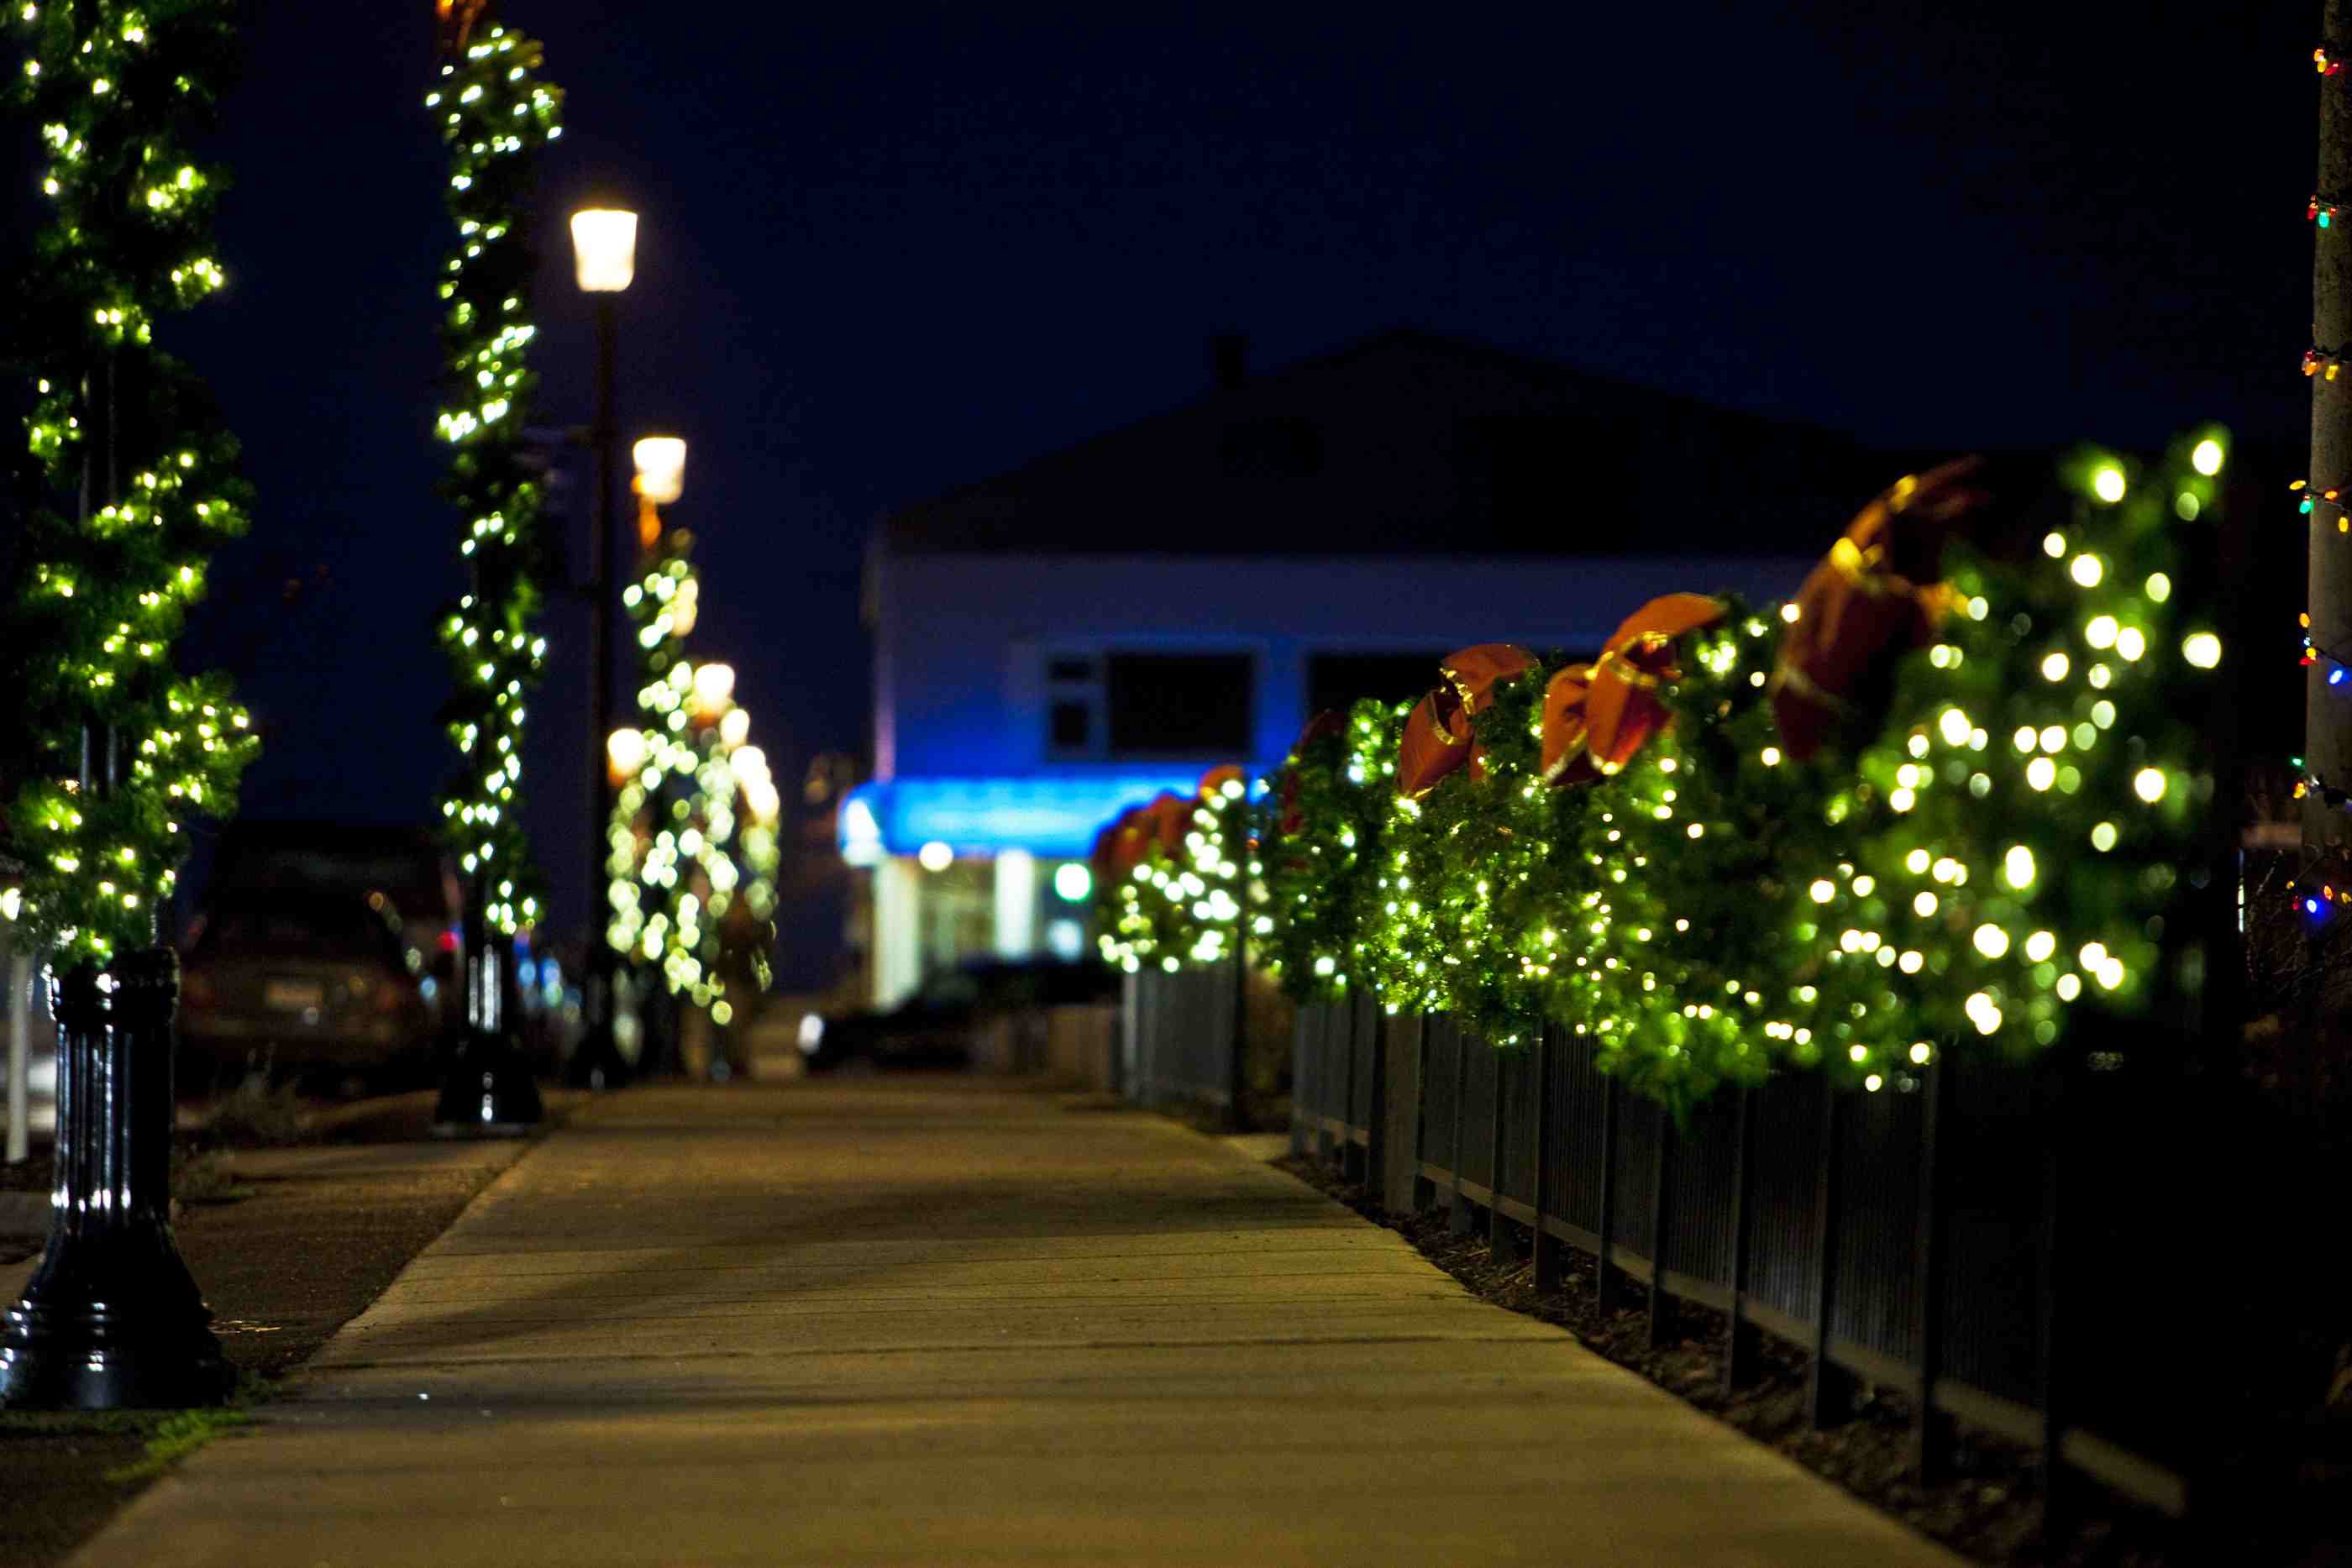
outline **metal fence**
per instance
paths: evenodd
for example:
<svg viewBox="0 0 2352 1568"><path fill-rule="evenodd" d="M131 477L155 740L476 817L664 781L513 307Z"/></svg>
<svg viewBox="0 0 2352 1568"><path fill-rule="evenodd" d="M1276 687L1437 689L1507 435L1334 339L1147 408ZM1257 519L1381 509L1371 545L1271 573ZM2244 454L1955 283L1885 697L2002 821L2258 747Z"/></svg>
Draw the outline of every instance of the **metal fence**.
<svg viewBox="0 0 2352 1568"><path fill-rule="evenodd" d="M1442 1016L1386 1018L1367 999L1301 1009L1293 1076L1293 1141L1362 1178L1409 1167L1414 1204L1449 1206L1457 1230L1487 1229L1497 1247L1517 1247L1517 1227L1531 1231L1538 1283L1557 1286L1569 1248L1591 1259L1599 1290L1619 1276L1651 1287L1651 1334L1661 1342L1675 1299L1725 1313L1723 1376L1745 1381L1758 1329L1812 1353L1808 1406L1816 1422L1837 1420L1856 1382L1902 1392L1919 1413L1916 1456L1928 1474L1948 1464L1954 1422L2039 1448L2050 1493L2079 1472L2152 1507L2181 1514L2201 1448L2197 1400L2180 1393L2179 1322L2150 1288L2212 1197L2196 1190L2183 1152L2197 1147L2195 1086L2179 1072L2105 1052L2030 1066L1947 1060L1894 1077L1880 1092L1832 1092L1820 1074L1780 1074L1758 1089L1718 1094L1680 1123L1599 1071L1589 1043L1552 1028L1532 1048L1498 1051Z"/></svg>
<svg viewBox="0 0 2352 1568"><path fill-rule="evenodd" d="M1146 1106L1183 1101L1230 1108L1234 1078L1236 968L1230 963L1171 973L1146 971L1128 977L1122 993L1123 1012L1121 1077L1127 1097Z"/></svg>

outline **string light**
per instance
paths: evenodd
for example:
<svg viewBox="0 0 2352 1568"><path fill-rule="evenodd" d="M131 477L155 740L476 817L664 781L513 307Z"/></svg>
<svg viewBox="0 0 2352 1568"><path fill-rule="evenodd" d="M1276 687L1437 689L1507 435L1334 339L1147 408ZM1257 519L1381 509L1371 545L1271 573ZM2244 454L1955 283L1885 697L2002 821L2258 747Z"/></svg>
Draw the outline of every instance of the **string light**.
<svg viewBox="0 0 2352 1568"><path fill-rule="evenodd" d="M722 665L697 664L687 655L686 640L698 621L699 579L691 559L692 536L683 529L665 532L646 502L646 536L652 541L623 598L639 651L640 685L635 698L644 753L619 780L607 831L605 937L614 951L654 970L668 991L709 1010L718 1022L731 1009L730 968L746 968L756 989L768 986L779 850L780 800L763 751L749 744L750 716L734 703L732 671Z"/></svg>
<svg viewBox="0 0 2352 1568"><path fill-rule="evenodd" d="M2305 349L2301 363L2304 375L2308 378L2316 376L2327 382L2337 380L2343 367L2343 356L2341 349L2315 346Z"/></svg>
<svg viewBox="0 0 2352 1568"><path fill-rule="evenodd" d="M2218 634L2174 619L2170 526L2217 503L2226 446L2206 434L2137 479L2096 455L2070 466L2076 512L2029 564L1969 564L1947 588L1969 611L1897 667L1885 726L1846 765L1789 762L1769 702L1748 676L1775 667L1788 617L1732 604L1719 623L1689 634L1655 694L1668 722L1621 772L1579 788L1547 788L1539 748L1551 670L1499 681L1471 725L1486 776L1463 768L1412 800L1394 790L1402 707L1370 702L1285 761L1259 813L1265 876L1220 902L1204 849L1234 831L1195 821L1180 854L1151 854L1132 876L1100 876L1105 956L1124 969L1174 968L1227 956L1242 919L1295 995L1323 998L1369 987L1385 1008L1450 1013L1466 1034L1511 1050L1549 1019L1592 1045L1603 1070L1674 1105L1784 1065L1826 1070L1861 1087L1932 1058L1936 1040L1967 1040L2007 1055L2046 1048L2060 1037L2067 1008L2088 995L2124 1010L2147 1005L2158 966L2152 924L2166 913L2202 800L2194 690L2227 654ZM2073 874L2097 856L2103 875Z"/></svg>
<svg viewBox="0 0 2352 1568"><path fill-rule="evenodd" d="M492 26L444 64L426 101L450 150L452 170L444 198L458 236L439 284L446 398L436 428L453 454L444 493L461 518L460 551L475 588L442 614L438 630L456 680L444 723L460 761L440 800L446 841L478 891L487 928L508 936L537 922L540 907L520 804L526 696L537 684L547 644L538 633L541 487L523 443L531 383L526 357L536 332L529 319L530 273L522 208L540 149L559 136L560 91L538 80L541 47L510 29Z"/></svg>
<svg viewBox="0 0 2352 1568"><path fill-rule="evenodd" d="M5 807L26 872L0 915L30 928L19 947L100 962L154 941L154 911L170 897L189 844L186 819L227 815L258 742L225 675L177 676L168 657L189 605L203 595L208 552L247 527L231 440L124 420L109 439L107 467L122 475L121 495L82 505L99 421L81 390L104 374L145 410L187 409L209 402L199 380L151 349L152 324L225 286L210 237L218 174L192 151L208 128L236 16L231 5L197 3L176 7L168 60L140 25L96 7L11 5L6 21L26 55L16 99L38 127L47 219L35 248L72 261L43 272L41 308L55 323L16 360L26 371L25 438L37 484L18 514L21 572L6 613L18 641L44 656L24 662L15 691L22 753L36 763ZM114 789L88 792L43 767L77 757L90 727L110 728L120 761ZM152 77L160 66L178 92L117 93L116 83Z"/></svg>

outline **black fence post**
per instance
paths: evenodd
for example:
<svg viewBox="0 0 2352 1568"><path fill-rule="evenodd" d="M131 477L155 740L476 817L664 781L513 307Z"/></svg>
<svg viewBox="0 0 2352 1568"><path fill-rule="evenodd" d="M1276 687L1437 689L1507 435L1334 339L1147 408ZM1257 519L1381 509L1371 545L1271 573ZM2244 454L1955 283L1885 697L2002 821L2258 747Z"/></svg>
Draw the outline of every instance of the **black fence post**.
<svg viewBox="0 0 2352 1568"><path fill-rule="evenodd" d="M1356 1110L1360 1072L1358 1010L1351 998L1340 1010L1346 1069L1341 1076L1342 1096L1338 1110L1339 1170L1343 1179L1355 1184L1363 1181L1363 1159L1354 1137Z"/></svg>
<svg viewBox="0 0 2352 1568"><path fill-rule="evenodd" d="M1821 1148L1815 1207L1820 1251L1812 1354L1806 1388L1805 1407L1811 1426L1820 1428L1840 1424L1851 1415L1848 1380L1831 1360L1839 1257L1838 1215L1841 1203L1841 1147L1844 1104L1832 1079L1824 1071Z"/></svg>
<svg viewBox="0 0 2352 1568"><path fill-rule="evenodd" d="M1375 1002L1370 1009L1369 1093L1359 1179L1385 1199L1388 1155L1387 1115L1390 1084L1386 1063L1386 1012Z"/></svg>
<svg viewBox="0 0 2352 1568"><path fill-rule="evenodd" d="M1504 1210L1507 1114L1512 1064L1508 1057L1497 1051L1494 1063L1494 1101L1491 1115L1488 1228L1489 1257L1499 1262L1514 1257L1516 1247L1510 1222Z"/></svg>
<svg viewBox="0 0 2352 1568"><path fill-rule="evenodd" d="M1315 1113L1315 1095L1310 1089L1312 1068L1307 1061L1307 1031L1315 1023L1315 1001L1301 1001L1296 1013L1291 1013L1291 1155L1297 1156L1307 1153L1307 1121Z"/></svg>
<svg viewBox="0 0 2352 1568"><path fill-rule="evenodd" d="M1601 1152L1600 1196L1594 1287L1596 1305L1607 1308L1617 1182L1615 1178L1619 1085L1614 1076L1607 1078L1603 1096Z"/></svg>
<svg viewBox="0 0 2352 1568"><path fill-rule="evenodd" d="M1561 1277L1561 1242L1547 1229L1547 1218L1559 1196L1551 1191L1549 1143L1553 1134L1551 1105L1554 1085L1553 1027L1545 1023L1538 1032L1535 1062L1535 1105L1531 1155L1533 1177L1532 1191L1534 1216L1532 1244L1533 1281L1539 1293L1558 1290Z"/></svg>
<svg viewBox="0 0 2352 1568"><path fill-rule="evenodd" d="M1469 1203L1463 1191L1463 1168L1465 1164L1463 1140L1465 1123L1466 1064L1472 1042L1456 1022L1454 1036L1454 1126L1450 1163L1451 1186L1449 1215L1449 1232L1457 1235L1466 1235L1474 1224Z"/></svg>
<svg viewBox="0 0 2352 1568"><path fill-rule="evenodd" d="M1916 1297L1919 1317L1919 1400L1914 1439L1913 1469L1919 1483L1928 1486L1945 1479L1950 1469L1951 1433L1949 1418L1936 1406L1937 1386L1942 1373L1949 1200L1948 1173L1939 1153L1946 1116L1946 1086L1949 1060L1940 1055L1923 1070L1919 1180L1920 1200L1918 1227L1915 1242Z"/></svg>
<svg viewBox="0 0 2352 1568"><path fill-rule="evenodd" d="M1248 1017L1249 972L1246 920L1237 920L1234 926L1230 1050L1223 1069L1223 1090L1227 1102L1226 1121L1231 1131L1246 1132L1255 1125L1247 1108L1249 1038Z"/></svg>
<svg viewBox="0 0 2352 1568"><path fill-rule="evenodd" d="M1429 1020L1425 1014L1415 1014L1416 1046L1414 1140L1412 1188L1413 1211L1417 1213L1434 1206L1436 1196L1435 1185L1425 1176L1428 1092Z"/></svg>
<svg viewBox="0 0 2352 1568"><path fill-rule="evenodd" d="M2040 1532L2045 1546L2059 1543L2071 1530L2073 1500L2062 1448L2066 1427L2065 1389L2060 1368L2063 1350L2063 1240L2061 1231L2064 1137L2062 1128L2067 1103L2064 1087L2074 1052L2063 1047L2043 1063L2046 1078L2037 1099L2043 1145L2042 1207L2037 1287L2037 1400L2041 1415L2040 1479L2043 1500Z"/></svg>
<svg viewBox="0 0 2352 1568"><path fill-rule="evenodd" d="M1671 1206L1669 1199L1670 1158L1675 1131L1674 1118L1664 1102L1658 1102L1654 1172L1654 1199L1651 1235L1652 1283L1647 1336L1649 1347L1655 1349L1666 1343L1669 1319L1664 1284L1665 1255Z"/></svg>
<svg viewBox="0 0 2352 1568"><path fill-rule="evenodd" d="M1728 1278L1729 1302L1723 1363L1723 1391L1727 1398L1748 1378L1753 1350L1753 1333L1745 1321L1745 1293L1748 1289L1754 1182L1754 1104L1756 1090L1742 1085L1737 1101Z"/></svg>

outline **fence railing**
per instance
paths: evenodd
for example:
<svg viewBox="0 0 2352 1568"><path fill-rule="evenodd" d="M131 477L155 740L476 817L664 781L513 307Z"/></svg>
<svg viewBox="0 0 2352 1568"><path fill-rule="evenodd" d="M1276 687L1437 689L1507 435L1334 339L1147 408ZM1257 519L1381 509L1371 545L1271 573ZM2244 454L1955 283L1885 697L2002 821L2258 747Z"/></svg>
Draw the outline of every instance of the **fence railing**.
<svg viewBox="0 0 2352 1568"><path fill-rule="evenodd" d="M1954 1421L2039 1449L2049 1497L2076 1471L2149 1506L2179 1515L2201 1453L2196 1399L2159 1369L2179 1364L2178 1315L2149 1309L2198 1207L2187 1184L2195 1094L2178 1074L2102 1052L2031 1067L1944 1059L1893 1078L1880 1092L1832 1092L1820 1075L1788 1075L1706 1102L1681 1123L1601 1072L1587 1041L1549 1028L1532 1049L1496 1051L1444 1017L1384 1016L1369 998L1300 1009L1293 1077L1292 1145L1338 1163L1394 1208L1447 1207L1457 1231L1486 1229L1499 1249L1529 1230L1539 1287L1557 1288L1569 1249L1591 1260L1596 1290L1621 1277L1650 1287L1652 1343L1664 1339L1670 1300L1694 1302L1726 1315L1721 1372L1727 1384L1747 1380L1757 1329L1811 1352L1808 1413L1822 1425L1838 1419L1856 1382L1900 1391L1917 1413L1916 1458L1929 1475L1948 1465Z"/></svg>
<svg viewBox="0 0 2352 1568"><path fill-rule="evenodd" d="M1235 987L1239 977L1233 964L1174 972L1145 971L1128 977L1122 992L1122 1082L1127 1097L1144 1105L1188 1102L1230 1107L1235 1034Z"/></svg>

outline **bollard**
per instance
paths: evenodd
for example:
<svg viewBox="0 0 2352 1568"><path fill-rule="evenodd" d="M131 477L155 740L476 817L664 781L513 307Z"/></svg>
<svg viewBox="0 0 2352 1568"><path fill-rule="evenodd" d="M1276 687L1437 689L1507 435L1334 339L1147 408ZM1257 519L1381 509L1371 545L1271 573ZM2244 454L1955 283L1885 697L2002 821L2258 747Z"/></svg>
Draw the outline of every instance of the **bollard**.
<svg viewBox="0 0 2352 1568"><path fill-rule="evenodd" d="M235 1378L209 1326L211 1314L176 1248L169 1216L173 1114L173 1022L178 990L178 959L168 947L125 954L105 971L85 963L51 978L52 1007L59 1035L52 1231L43 1258L22 1299L6 1312L0 1343L0 1405L21 1408L176 1407L219 1403L230 1393Z"/></svg>
<svg viewBox="0 0 2352 1568"><path fill-rule="evenodd" d="M515 1136L526 1134L543 1120L542 1102L530 1065L512 1040L507 1009L512 949L481 926L470 908L467 918L466 1024L460 1045L441 1083L432 1131L438 1136Z"/></svg>

